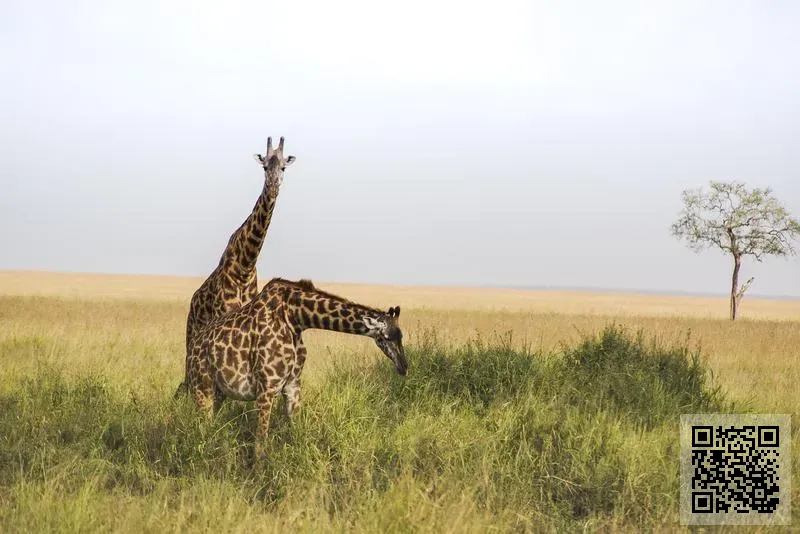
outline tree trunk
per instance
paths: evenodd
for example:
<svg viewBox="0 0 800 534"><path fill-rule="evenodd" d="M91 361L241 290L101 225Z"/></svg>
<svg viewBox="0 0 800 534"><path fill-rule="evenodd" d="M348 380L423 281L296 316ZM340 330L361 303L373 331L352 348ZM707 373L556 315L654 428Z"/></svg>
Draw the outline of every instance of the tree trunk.
<svg viewBox="0 0 800 534"><path fill-rule="evenodd" d="M739 300L738 289L739 281L738 281L741 264L741 257L738 255L734 255L734 267L732 277L732 281L730 303L730 319L735 320L737 315Z"/></svg>

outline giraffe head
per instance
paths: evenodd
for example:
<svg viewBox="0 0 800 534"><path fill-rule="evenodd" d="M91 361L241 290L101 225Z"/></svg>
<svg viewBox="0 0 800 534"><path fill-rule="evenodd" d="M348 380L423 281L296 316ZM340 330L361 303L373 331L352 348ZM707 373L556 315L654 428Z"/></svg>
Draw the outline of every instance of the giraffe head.
<svg viewBox="0 0 800 534"><path fill-rule="evenodd" d="M400 312L400 306L390 308L387 312L376 317L365 316L363 320L368 329L367 335L373 338L380 349L393 363L398 374L402 375L406 375L408 366L402 342L402 332L398 324L398 320Z"/></svg>
<svg viewBox="0 0 800 534"><path fill-rule="evenodd" d="M284 157L283 151L284 147L284 137L280 137L278 148L274 149L272 145L272 138L268 136L266 155L254 154L254 157L259 163L265 171L265 179L271 187L276 188L280 186L282 182L285 169L294 162L296 158L291 155Z"/></svg>

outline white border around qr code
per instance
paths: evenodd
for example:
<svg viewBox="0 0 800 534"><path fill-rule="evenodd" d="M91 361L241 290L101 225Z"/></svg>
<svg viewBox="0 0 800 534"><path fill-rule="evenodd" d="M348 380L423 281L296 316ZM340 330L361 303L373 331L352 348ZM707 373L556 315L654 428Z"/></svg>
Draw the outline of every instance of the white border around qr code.
<svg viewBox="0 0 800 534"><path fill-rule="evenodd" d="M680 525L791 525L791 416L786 414L683 414L680 418ZM773 513L762 513L754 512L744 513L732 511L722 512L695 512L692 507L693 503L692 479L695 473L692 463L692 450L705 449L716 449L716 443L693 447L693 426L729 427L740 428L746 426L779 426L778 446L773 448L779 453L776 474L779 488L778 493L779 501ZM701 502L714 506L713 495L711 500ZM700 440L709 434L702 434ZM709 438L714 441L714 433Z"/></svg>

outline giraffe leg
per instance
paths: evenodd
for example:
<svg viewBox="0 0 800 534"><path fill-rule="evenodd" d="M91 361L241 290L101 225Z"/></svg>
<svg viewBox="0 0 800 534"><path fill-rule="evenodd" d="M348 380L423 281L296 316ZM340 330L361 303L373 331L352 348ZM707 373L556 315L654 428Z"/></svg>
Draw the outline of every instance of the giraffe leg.
<svg viewBox="0 0 800 534"><path fill-rule="evenodd" d="M264 459L264 448L268 435L271 410L277 394L282 388L285 379L277 375L267 364L280 358L282 347L272 345L270 348L264 347L258 351L254 372L256 392L256 404L258 412L258 420L255 443L255 453L256 459Z"/></svg>
<svg viewBox="0 0 800 534"><path fill-rule="evenodd" d="M173 396L174 399L177 399L188 391L187 384L186 380L185 380L179 384L176 391Z"/></svg>
<svg viewBox="0 0 800 534"><path fill-rule="evenodd" d="M213 411L214 414L218 413L225 399L225 395L215 383L214 386Z"/></svg>
<svg viewBox="0 0 800 534"><path fill-rule="evenodd" d="M287 382L283 389L287 415L290 420L296 415L301 406L301 383L300 378L307 355L307 351L299 331L295 335L294 349L295 353L295 363L292 375L288 377Z"/></svg>
<svg viewBox="0 0 800 534"><path fill-rule="evenodd" d="M199 345L194 347L192 356L187 362L187 366L188 370L186 384L187 390L198 409L203 413L207 420L211 420L214 412L214 392L215 386L211 377L206 359L207 347Z"/></svg>
<svg viewBox="0 0 800 534"><path fill-rule="evenodd" d="M277 384L271 383L260 391L256 398L256 403L258 411L258 422L256 435L255 452L256 458L263 458L265 454L264 447L268 436L270 416L273 403L278 389Z"/></svg>
<svg viewBox="0 0 800 534"><path fill-rule="evenodd" d="M300 390L300 379L299 376L288 381L284 387L282 393L284 397L287 417L291 421L297 413L301 405Z"/></svg>
<svg viewBox="0 0 800 534"><path fill-rule="evenodd" d="M196 320L195 303L194 298L191 303L187 321L185 340L186 340L186 352L184 374L184 379L178 387L174 395L175 400L184 394L190 397L191 383L191 376L198 371L193 369L192 362L193 338L196 328L197 318Z"/></svg>
<svg viewBox="0 0 800 534"><path fill-rule="evenodd" d="M207 420L211 420L213 418L214 410L214 397L212 387L205 388L201 387L196 387L191 389L191 394L196 406L203 414Z"/></svg>

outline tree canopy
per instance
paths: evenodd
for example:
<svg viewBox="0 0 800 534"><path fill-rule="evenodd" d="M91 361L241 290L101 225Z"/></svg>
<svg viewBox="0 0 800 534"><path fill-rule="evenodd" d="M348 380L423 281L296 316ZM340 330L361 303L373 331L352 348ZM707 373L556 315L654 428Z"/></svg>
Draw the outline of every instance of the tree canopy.
<svg viewBox="0 0 800 534"><path fill-rule="evenodd" d="M705 191L701 188L683 191L682 196L684 207L680 217L671 227L673 235L686 241L689 247L698 252L714 246L731 255L734 260L731 287L730 317L735 320L740 300L752 282L752 277L739 288L739 273L743 256L752 256L760 263L765 256L783 256L794 254L795 250L792 241L800 235L800 221L791 217L788 212L773 195L770 188L748 190L743 183L710 181L710 191Z"/></svg>
<svg viewBox="0 0 800 534"><path fill-rule="evenodd" d="M679 220L672 225L672 232L676 237L685 239L693 250L702 251L712 245L735 256L752 255L758 262L768 255L784 256L795 252L791 239L800 235L800 222L792 217L773 195L770 188L748 190L743 183L735 182L728 183L711 181L709 193L701 188L683 191L682 196L684 208Z"/></svg>

